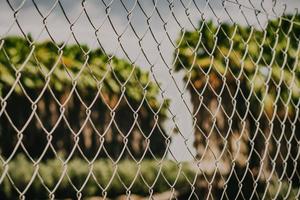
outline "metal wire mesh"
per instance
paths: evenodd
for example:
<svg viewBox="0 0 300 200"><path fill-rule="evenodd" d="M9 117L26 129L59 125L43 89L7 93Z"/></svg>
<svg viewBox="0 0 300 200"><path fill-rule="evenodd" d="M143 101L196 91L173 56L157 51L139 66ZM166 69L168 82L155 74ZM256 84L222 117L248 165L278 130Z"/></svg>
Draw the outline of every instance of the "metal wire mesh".
<svg viewBox="0 0 300 200"><path fill-rule="evenodd" d="M300 16L297 9L300 5L299 1L209 0L161 0L145 1L103 0L79 1L56 0L48 1L26 0L7 0L0 3L0 158L0 198L7 199L81 198L126 199L299 199L300 191L299 157L300 153L300 117L299 112L300 98Z"/></svg>

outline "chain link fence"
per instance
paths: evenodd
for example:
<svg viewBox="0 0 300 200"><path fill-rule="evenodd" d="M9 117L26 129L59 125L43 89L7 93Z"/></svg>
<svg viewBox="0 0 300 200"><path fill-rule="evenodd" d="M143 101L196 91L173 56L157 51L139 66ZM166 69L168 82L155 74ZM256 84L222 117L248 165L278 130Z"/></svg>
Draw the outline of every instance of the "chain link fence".
<svg viewBox="0 0 300 200"><path fill-rule="evenodd" d="M300 101L300 27L299 0L278 1L274 0L131 0L2 0L0 7L0 199L157 199L300 199L300 117L299 113Z"/></svg>

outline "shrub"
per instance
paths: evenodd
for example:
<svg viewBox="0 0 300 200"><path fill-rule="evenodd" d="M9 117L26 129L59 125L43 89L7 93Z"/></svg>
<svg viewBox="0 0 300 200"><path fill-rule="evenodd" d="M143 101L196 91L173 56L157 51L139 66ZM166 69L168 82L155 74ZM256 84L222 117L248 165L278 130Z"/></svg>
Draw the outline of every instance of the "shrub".
<svg viewBox="0 0 300 200"><path fill-rule="evenodd" d="M160 165L157 161L146 159L139 165L135 162L131 160L121 160L115 167L109 159L103 159L95 161L93 165L89 165L85 160L77 158L71 159L66 166L67 169L64 175L64 166L62 162L57 159L50 159L41 163L35 167L31 161L21 154L8 163L9 168L8 172L0 186L1 199L13 199L17 198L18 194L13 185L13 184L22 192L27 186L32 178L33 182L26 193L26 197L30 199L43 198L47 198L50 193L46 190L53 191L58 183L58 186L54 193L56 198L76 198L76 191L83 187L82 194L84 197L97 196L101 196L104 188L110 198L126 193L126 187L130 189L132 193L145 196L149 195L149 189L152 188L154 193L170 190L170 185L174 185L174 189L180 189L190 187L186 179L187 178L191 180L195 175L193 169L186 163L182 163L182 167L172 161L163 161ZM3 163L0 167L0 177L4 172ZM38 168L38 174L33 178L34 172ZM181 169L180 174L177 179L178 170ZM14 182L11 184L10 178ZM188 176L182 176L183 173ZM88 179L89 172L91 172ZM159 170L161 166L161 171Z"/></svg>

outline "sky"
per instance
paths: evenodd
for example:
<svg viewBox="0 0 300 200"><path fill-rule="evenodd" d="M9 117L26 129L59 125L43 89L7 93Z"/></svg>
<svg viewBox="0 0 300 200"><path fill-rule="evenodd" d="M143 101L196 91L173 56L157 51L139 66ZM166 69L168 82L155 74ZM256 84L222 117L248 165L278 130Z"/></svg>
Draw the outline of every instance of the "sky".
<svg viewBox="0 0 300 200"><path fill-rule="evenodd" d="M88 44L90 48L97 48L101 45L106 52L126 59L148 70L153 66L153 76L162 86L164 97L172 100L170 109L175 118L175 122L181 133L173 136L169 157L180 161L185 160L192 160L195 153L193 146L193 134L192 117L184 103L191 109L190 96L188 92L184 90L183 73L169 73L169 69L172 69L173 55L176 41L182 30L192 30L197 27L200 19L211 20L218 22L232 22L244 25L249 24L259 28L265 24L267 20L279 16L284 12L289 13L295 13L296 9L300 9L300 0L263 0L146 0L60 0L60 6L57 0L0 0L0 38L13 35L31 34L35 41L40 41L52 39L57 43L64 42L71 44L76 42L74 36L79 44ZM170 119L165 125L169 134L173 134L174 122ZM145 52L147 59L141 52L141 48ZM45 30L46 25L50 33ZM17 13L16 18L13 13Z"/></svg>

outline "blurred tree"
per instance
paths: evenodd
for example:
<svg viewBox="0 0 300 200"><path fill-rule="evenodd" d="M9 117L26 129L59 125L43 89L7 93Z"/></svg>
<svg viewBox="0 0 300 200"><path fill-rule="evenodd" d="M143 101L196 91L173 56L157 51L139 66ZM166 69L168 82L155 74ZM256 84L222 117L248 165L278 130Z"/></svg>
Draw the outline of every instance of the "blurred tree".
<svg viewBox="0 0 300 200"><path fill-rule="evenodd" d="M238 195L247 199L257 195L255 188L262 189L255 184L258 180L266 180L269 176L280 177L285 173L285 179L297 179L294 183L299 184L299 177L292 171L296 168L295 161L299 162L299 151L298 142L300 138L299 106L300 88L300 65L299 61L300 51L299 39L300 31L300 15L295 16L285 16L269 21L264 29L224 23L217 25L211 21L201 21L198 30L183 32L177 42L179 46L175 54L175 71L185 71L185 81L192 96L191 100L194 107L194 113L197 120L195 128L195 148L197 149L198 159L204 162L212 163L218 160L222 163L216 171L217 182L214 188L226 188L223 176L231 176L230 180L226 184L236 188L227 187L227 193L233 198ZM242 192L239 192L239 181L243 181ZM209 183L203 179L204 184L209 188ZM221 195L224 191L215 192Z"/></svg>
<svg viewBox="0 0 300 200"><path fill-rule="evenodd" d="M158 101L159 90L157 85L150 78L148 72L143 71L138 67L125 61L102 53L100 49L89 50L87 46L69 45L70 46L56 45L51 42L46 42L30 44L21 37L8 37L3 39L0 51L0 93L1 97L0 134L0 143L1 155L8 157L12 154L14 148L18 146L18 151L27 151L31 156L36 157L46 154L43 158L52 157L56 151L61 152L68 156L75 148L75 154L92 158L97 155L107 157L118 158L124 150L123 157L130 157L141 158L145 152L146 157L161 156L166 152L165 131L161 126L167 116L168 99L162 102ZM60 51L58 46L62 47Z"/></svg>

